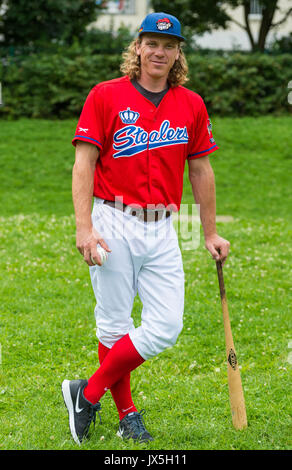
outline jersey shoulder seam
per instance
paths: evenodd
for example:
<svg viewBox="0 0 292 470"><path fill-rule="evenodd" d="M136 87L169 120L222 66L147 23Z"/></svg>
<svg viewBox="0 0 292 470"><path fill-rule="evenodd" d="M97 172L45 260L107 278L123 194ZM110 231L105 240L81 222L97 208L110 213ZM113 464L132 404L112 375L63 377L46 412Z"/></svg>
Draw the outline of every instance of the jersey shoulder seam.
<svg viewBox="0 0 292 470"><path fill-rule="evenodd" d="M101 82L97 84L93 87L93 90L97 90L96 91L104 89L106 87L118 86L122 86L129 83L127 80L124 79L127 77L118 77L120 78L113 79L106 81Z"/></svg>
<svg viewBox="0 0 292 470"><path fill-rule="evenodd" d="M200 102L202 102L204 101L201 95L200 95L196 92L186 87L180 85L180 86L176 87L179 89L177 90L182 90L186 96L189 96L191 98L196 99Z"/></svg>

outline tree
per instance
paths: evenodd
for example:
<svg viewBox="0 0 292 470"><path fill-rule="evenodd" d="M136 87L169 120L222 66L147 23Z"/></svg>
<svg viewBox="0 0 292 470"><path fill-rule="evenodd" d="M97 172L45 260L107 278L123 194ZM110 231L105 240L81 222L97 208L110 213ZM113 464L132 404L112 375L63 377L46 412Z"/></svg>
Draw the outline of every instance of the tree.
<svg viewBox="0 0 292 470"><path fill-rule="evenodd" d="M163 11L178 17L184 26L184 30L189 29L199 34L207 31L211 31L220 27L226 27L227 16L221 6L222 2L214 0L175 0L170 2L169 0L152 0L151 2L152 6L155 11Z"/></svg>
<svg viewBox="0 0 292 470"><path fill-rule="evenodd" d="M53 40L61 40L65 43L70 43L73 37L80 37L84 32L87 25L96 20L99 11L102 7L94 0L19 0L16 2L12 0L0 0L0 35L2 34L4 38L3 43L6 46L23 46L35 44L44 44Z"/></svg>
<svg viewBox="0 0 292 470"><path fill-rule="evenodd" d="M249 17L251 4L250 0L231 0L223 3L228 3L230 6L235 7L242 6L244 11L244 24L232 18L228 21L232 21L245 30L248 36L252 50L254 51L258 50L264 52L268 33L287 20L292 13L292 7L288 8L284 11L281 11L279 0L259 0L259 5L261 9L261 20L259 28L258 37L254 37L251 30ZM282 16L280 20L274 23L275 14L278 11L282 12Z"/></svg>
<svg viewBox="0 0 292 470"><path fill-rule="evenodd" d="M247 33L252 51L264 51L268 34L273 29L287 21L292 12L292 7L288 8L284 11L281 10L279 0L259 0L259 5L261 9L261 18L259 30L257 39L253 35L249 16L251 9L251 4L250 0L225 0L221 1L199 0L175 0L171 2L168 0L152 0L151 2L155 11L166 11L172 14L179 16L182 22L186 27L191 29L193 33L200 33L221 27L226 29L229 22L235 23ZM228 7L235 8L242 7L244 14L244 21L241 22L231 16L227 10ZM280 20L275 23L274 19L277 11L279 10L282 16Z"/></svg>

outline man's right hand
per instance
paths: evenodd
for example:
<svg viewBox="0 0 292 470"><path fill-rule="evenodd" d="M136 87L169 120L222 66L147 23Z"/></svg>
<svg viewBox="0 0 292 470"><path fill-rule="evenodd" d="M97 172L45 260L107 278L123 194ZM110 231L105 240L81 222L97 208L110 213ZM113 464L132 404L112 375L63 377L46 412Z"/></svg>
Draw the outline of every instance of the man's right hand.
<svg viewBox="0 0 292 470"><path fill-rule="evenodd" d="M102 265L100 256L97 251L97 243L108 252L112 252L111 251L107 244L103 239L99 233L93 227L90 229L77 229L76 234L76 247L83 257L85 262L90 266L94 266L96 264L100 266Z"/></svg>

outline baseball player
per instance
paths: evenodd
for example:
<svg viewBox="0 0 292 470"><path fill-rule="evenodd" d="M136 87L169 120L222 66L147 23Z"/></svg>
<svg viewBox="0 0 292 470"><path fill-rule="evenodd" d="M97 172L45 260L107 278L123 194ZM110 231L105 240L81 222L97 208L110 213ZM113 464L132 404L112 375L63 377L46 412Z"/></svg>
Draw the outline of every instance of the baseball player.
<svg viewBox="0 0 292 470"><path fill-rule="evenodd" d="M177 236L172 221L172 214L180 209L185 163L189 165L189 177L196 203L200 205L200 214L206 246L214 259L225 262L229 251L229 242L217 234L215 220L215 189L214 176L208 156L218 148L212 134L211 123L203 100L199 95L183 86L187 78L187 63L181 48L181 25L177 18L166 13L150 13L143 21L136 38L125 53L122 67L123 77L97 84L88 95L79 120L73 142L76 147L76 158L73 170L73 198L76 221L76 245L89 267L93 290L96 298L95 312L100 366L88 379L64 380L62 386L63 397L69 414L69 426L73 438L79 445L88 434L90 425L99 409L102 396L110 390L118 411L119 419L118 436L145 442L154 440L144 425L143 412L138 412L131 395L130 376L132 371L154 356L174 345L183 327L184 293L184 270ZM140 326L135 327L131 316L134 299L138 292L143 306Z"/></svg>

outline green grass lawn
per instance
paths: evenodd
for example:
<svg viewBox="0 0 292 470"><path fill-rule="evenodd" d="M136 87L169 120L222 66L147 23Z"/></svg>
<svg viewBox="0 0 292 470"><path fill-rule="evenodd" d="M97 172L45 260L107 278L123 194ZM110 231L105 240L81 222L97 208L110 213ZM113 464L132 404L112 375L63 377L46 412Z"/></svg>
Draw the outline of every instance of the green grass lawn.
<svg viewBox="0 0 292 470"><path fill-rule="evenodd" d="M139 367L132 375L133 397L138 409L146 408L146 426L156 439L152 443L140 445L122 441L116 436L118 416L110 393L102 398L102 425L97 423L90 439L83 444L82 449L184 449L291 449L291 380L292 358L291 303L291 176L291 117L234 118L214 119L214 134L220 149L211 158L217 185L217 214L233 216L233 222L218 224L218 233L231 242L230 255L224 269L227 296L235 344L240 365L249 425L245 431L234 431L231 420L229 402L221 305L215 264L204 247L203 236L197 250L183 250L186 285L184 328L175 346ZM0 331L0 449L77 449L69 432L67 415L60 389L63 378L88 378L98 366L97 344L93 311L95 303L87 267L75 247L75 228L71 198L71 172L74 159L74 149L71 143L77 120L51 121L21 119L16 122L0 122L0 196L1 308ZM192 204L192 196L186 173L183 202ZM133 315L137 325L142 304L137 296L134 305Z"/></svg>

